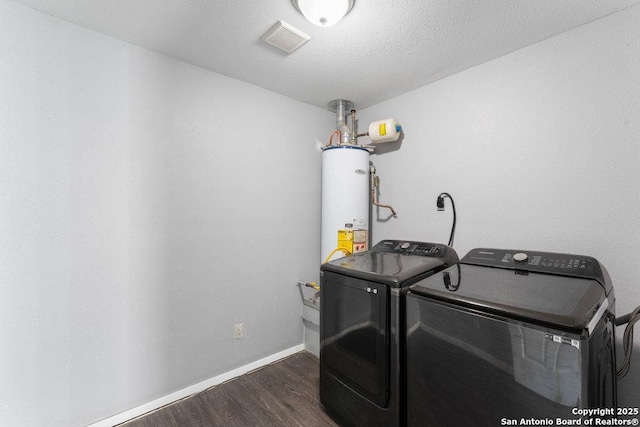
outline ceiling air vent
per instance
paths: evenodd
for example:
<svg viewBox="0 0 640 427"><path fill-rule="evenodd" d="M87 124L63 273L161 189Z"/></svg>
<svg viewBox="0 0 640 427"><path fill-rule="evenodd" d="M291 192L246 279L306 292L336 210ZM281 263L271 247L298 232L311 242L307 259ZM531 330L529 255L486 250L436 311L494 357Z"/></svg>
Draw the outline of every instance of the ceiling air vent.
<svg viewBox="0 0 640 427"><path fill-rule="evenodd" d="M291 53L308 41L311 37L290 25L282 21L277 21L261 38L262 40L288 53Z"/></svg>

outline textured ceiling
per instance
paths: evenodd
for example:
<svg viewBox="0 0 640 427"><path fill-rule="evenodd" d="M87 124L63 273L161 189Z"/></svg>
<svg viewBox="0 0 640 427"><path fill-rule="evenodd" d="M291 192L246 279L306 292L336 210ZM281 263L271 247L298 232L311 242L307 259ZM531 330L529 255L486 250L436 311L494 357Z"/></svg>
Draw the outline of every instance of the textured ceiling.
<svg viewBox="0 0 640 427"><path fill-rule="evenodd" d="M639 3L637 0L357 0L350 14L336 25L328 28L317 27L306 21L295 9L289 0L14 0L26 6L131 43L323 108L333 99L349 99L360 109L412 90L434 81ZM312 39L295 52L287 54L261 41L260 37L278 20L282 20L310 35Z"/></svg>

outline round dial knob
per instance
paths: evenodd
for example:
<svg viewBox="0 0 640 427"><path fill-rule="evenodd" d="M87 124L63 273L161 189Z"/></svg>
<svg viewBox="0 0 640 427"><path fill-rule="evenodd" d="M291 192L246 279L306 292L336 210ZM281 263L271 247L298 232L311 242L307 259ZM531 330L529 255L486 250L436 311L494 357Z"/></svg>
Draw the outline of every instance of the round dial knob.
<svg viewBox="0 0 640 427"><path fill-rule="evenodd" d="M528 255L525 253L517 253L513 255L513 259L515 263L522 264L527 262L528 260Z"/></svg>
<svg viewBox="0 0 640 427"><path fill-rule="evenodd" d="M406 249L410 247L410 243L409 242L405 242L400 245L401 250L402 249Z"/></svg>

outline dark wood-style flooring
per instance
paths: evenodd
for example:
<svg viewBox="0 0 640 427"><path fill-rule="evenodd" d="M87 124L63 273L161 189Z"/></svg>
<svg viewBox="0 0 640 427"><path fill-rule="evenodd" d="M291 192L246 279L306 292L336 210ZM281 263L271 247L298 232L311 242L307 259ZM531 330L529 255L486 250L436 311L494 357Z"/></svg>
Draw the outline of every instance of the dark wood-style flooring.
<svg viewBox="0 0 640 427"><path fill-rule="evenodd" d="M145 427L238 426L302 426L306 427L337 426L323 410L319 402L319 360L311 354L303 351L267 366L201 392L120 425L122 427Z"/></svg>

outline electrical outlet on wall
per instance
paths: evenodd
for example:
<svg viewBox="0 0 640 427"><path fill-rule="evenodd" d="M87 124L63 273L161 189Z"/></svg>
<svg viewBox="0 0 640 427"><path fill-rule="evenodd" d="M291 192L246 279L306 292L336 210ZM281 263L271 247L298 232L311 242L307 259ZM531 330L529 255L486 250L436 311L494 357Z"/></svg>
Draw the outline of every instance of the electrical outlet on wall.
<svg viewBox="0 0 640 427"><path fill-rule="evenodd" d="M233 326L233 339L239 339L244 337L244 323L240 322L241 323L235 323Z"/></svg>

